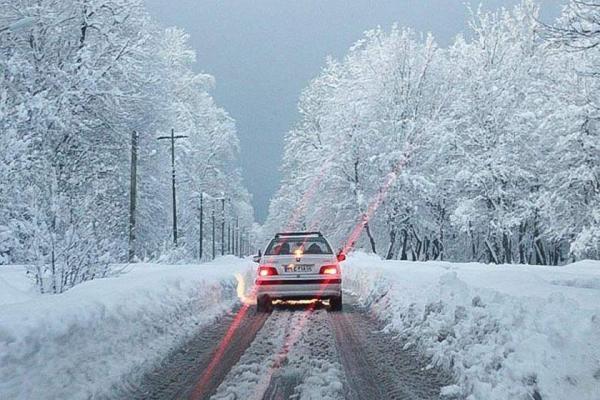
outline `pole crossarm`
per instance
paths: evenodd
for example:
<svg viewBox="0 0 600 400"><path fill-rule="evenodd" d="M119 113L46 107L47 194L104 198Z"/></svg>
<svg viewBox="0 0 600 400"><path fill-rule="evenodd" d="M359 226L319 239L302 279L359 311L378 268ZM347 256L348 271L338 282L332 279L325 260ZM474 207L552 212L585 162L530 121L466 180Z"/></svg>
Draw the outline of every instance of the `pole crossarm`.
<svg viewBox="0 0 600 400"><path fill-rule="evenodd" d="M158 140L162 140L167 139L171 140L172 139L178 139L187 138L190 136L184 135L177 135L173 136L161 136L156 139Z"/></svg>

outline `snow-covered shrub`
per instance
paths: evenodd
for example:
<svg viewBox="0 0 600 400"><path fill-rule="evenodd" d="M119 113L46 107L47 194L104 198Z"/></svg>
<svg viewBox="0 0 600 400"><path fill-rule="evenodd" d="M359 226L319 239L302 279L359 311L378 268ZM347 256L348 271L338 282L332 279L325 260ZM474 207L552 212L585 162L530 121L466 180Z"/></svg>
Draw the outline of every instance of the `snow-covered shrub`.
<svg viewBox="0 0 600 400"><path fill-rule="evenodd" d="M0 225L0 265L7 264L11 262L10 254L12 249L15 247L16 241L11 230L8 227Z"/></svg>

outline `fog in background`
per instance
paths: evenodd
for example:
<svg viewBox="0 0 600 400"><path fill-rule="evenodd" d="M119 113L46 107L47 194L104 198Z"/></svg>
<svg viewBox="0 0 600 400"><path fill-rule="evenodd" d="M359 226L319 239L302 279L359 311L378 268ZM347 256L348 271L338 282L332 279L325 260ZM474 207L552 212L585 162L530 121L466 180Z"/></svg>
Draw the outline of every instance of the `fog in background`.
<svg viewBox="0 0 600 400"><path fill-rule="evenodd" d="M462 0L294 0L145 0L152 15L165 26L176 25L185 29L191 36L191 43L198 55L197 70L209 73L216 77L217 85L213 93L216 100L236 121L241 144L241 165L246 185L252 194L257 219L261 222L266 218L269 200L277 188L280 178L279 169L283 148L283 137L297 119L296 104L301 91L319 72L328 54L341 59L353 42L359 39L364 31L379 26L389 29L393 23L411 27L417 31L432 32L441 46L448 45L457 34L467 28L468 10ZM550 21L558 15L562 2L558 0L542 0L542 20ZM485 8L508 7L521 2L517 0L489 0L481 2ZM479 2L470 1L476 6Z"/></svg>

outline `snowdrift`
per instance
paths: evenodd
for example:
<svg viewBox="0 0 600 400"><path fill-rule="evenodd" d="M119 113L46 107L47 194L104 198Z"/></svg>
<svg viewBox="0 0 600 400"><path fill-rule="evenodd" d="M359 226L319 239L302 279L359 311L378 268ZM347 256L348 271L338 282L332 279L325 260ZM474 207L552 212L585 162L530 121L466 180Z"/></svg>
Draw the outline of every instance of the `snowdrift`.
<svg viewBox="0 0 600 400"><path fill-rule="evenodd" d="M459 398L496 400L517 399L563 399L598 400L600 396L600 261L586 261L562 267L546 267L513 265L495 266L472 263L460 264L437 262L420 263L382 260L374 256L356 253L344 264L345 288L359 295L362 303L387 323L387 329L397 333L408 346L416 346L431 358L431 363L453 370L458 386L445 388L446 398Z"/></svg>
<svg viewBox="0 0 600 400"><path fill-rule="evenodd" d="M84 399L114 390L115 386L134 382L140 375L203 325L209 323L237 302L235 273L245 273L250 266L249 262L225 256L209 264L168 266L145 264L136 264L126 273L118 277L86 282L60 295L36 295L29 293L28 299L22 287L12 289L16 297L5 296L0 307L0 398L7 399L61 398ZM7 279L0 279L0 289L10 286ZM15 269L5 270L13 275Z"/></svg>

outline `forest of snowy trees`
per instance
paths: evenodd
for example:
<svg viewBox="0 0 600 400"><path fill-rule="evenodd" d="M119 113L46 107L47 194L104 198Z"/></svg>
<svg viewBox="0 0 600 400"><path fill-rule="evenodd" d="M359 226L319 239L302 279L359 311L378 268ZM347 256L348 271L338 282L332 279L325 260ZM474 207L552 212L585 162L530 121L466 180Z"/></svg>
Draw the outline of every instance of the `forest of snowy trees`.
<svg viewBox="0 0 600 400"><path fill-rule="evenodd" d="M140 259L198 260L200 253L200 200L204 199L204 257L210 257L212 233L208 223L214 214L217 221L216 233L220 247L221 219L225 214L228 239L241 237L242 227L251 227L254 218L249 195L243 186L236 162L238 143L234 121L215 104L209 93L214 83L212 76L194 73L195 53L189 48L187 35L178 28L162 29L148 15L141 0L0 0L0 205L0 264L27 264L42 291L61 292L82 281L106 275L109 262L126 262L129 258L130 244L134 256ZM156 138L170 135L171 129L178 135L188 137L176 140L177 199L179 223L179 243L175 249L172 238L171 141ZM131 156L134 131L137 143L137 185L134 240L129 239L130 210Z"/></svg>
<svg viewBox="0 0 600 400"><path fill-rule="evenodd" d="M300 122L287 134L283 168L284 180L271 205L265 233L282 229L320 229L341 247L357 224L364 228L356 246L392 259L426 260L435 259L505 263L559 264L577 258L600 258L600 0L570 0L556 23L548 25L539 22L537 5L528 0L513 9L491 11L471 10L470 30L446 48L440 48L431 35L422 35L398 26L388 32L378 29L370 31L350 49L343 61L329 60L319 76L304 90L299 103Z"/></svg>
<svg viewBox="0 0 600 400"><path fill-rule="evenodd" d="M503 263L560 264L572 259L600 258L600 0L569 0L556 23L540 23L536 2L526 0L511 10L471 11L470 31L442 49L432 36L399 27L369 30L340 61L329 59L319 76L303 91L299 105L300 121L286 136L282 185L272 201L267 224L253 234L266 235L276 230L321 229L338 246L347 245L358 225L362 230L355 245L390 259L438 259ZM185 32L177 28L164 29L149 17L141 0L0 0L0 264L26 264L41 291L59 293L83 281L108 274L108 264L136 259L174 261L211 258L213 254L239 252L240 240L250 241L254 214L237 165L238 140L233 119L211 99L214 77L194 72L196 57ZM172 134L182 137L174 143L177 187L178 244L172 239L171 141L157 139Z"/></svg>

